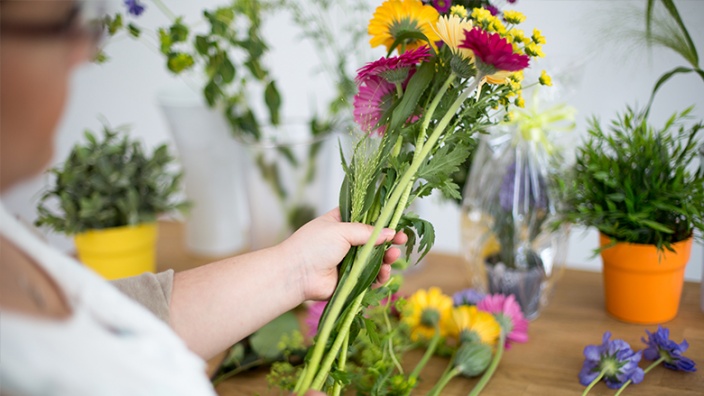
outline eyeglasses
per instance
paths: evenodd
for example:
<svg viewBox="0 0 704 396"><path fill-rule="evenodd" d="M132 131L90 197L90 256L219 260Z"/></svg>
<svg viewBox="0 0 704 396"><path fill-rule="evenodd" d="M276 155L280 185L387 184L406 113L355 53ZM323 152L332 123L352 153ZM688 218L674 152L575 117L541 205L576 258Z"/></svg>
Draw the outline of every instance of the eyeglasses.
<svg viewBox="0 0 704 396"><path fill-rule="evenodd" d="M10 35L34 39L59 38L67 38L71 39L82 38L89 38L97 48L106 34L102 17L105 12L101 1L86 1L84 2L76 2L65 16L63 20L55 22L41 23L3 21L0 25L0 32L4 35Z"/></svg>

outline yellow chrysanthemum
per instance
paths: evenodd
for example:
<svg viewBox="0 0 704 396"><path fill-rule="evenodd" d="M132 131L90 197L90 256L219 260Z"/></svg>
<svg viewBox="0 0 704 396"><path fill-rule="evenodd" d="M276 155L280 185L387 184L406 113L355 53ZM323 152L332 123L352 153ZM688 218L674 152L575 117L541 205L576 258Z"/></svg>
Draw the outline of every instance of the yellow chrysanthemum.
<svg viewBox="0 0 704 396"><path fill-rule="evenodd" d="M407 32L418 32L424 34L433 46L439 39L432 28L439 16L438 12L431 5L425 5L419 0L387 0L377 8L368 26L368 33L372 36L369 43L373 48L383 44L389 50L398 37ZM427 44L425 40L411 39L406 39L399 52L411 50Z"/></svg>
<svg viewBox="0 0 704 396"><path fill-rule="evenodd" d="M545 70L542 70L539 78L539 82L541 85L548 86L552 86L552 80Z"/></svg>
<svg viewBox="0 0 704 396"><path fill-rule="evenodd" d="M466 9L464 6L460 5L455 5L451 7L450 12L451 15L456 15L462 18L467 18L468 14Z"/></svg>
<svg viewBox="0 0 704 396"><path fill-rule="evenodd" d="M522 70L516 72L511 75L511 79L512 79L515 81L520 83L521 82L524 80L524 71Z"/></svg>
<svg viewBox="0 0 704 396"><path fill-rule="evenodd" d="M514 24L519 24L525 21L526 17L525 15L520 12L512 10L507 10L509 11L504 11L503 14L504 19L507 23Z"/></svg>
<svg viewBox="0 0 704 396"><path fill-rule="evenodd" d="M521 94L515 99L514 104L519 107L521 108L525 108L525 101Z"/></svg>
<svg viewBox="0 0 704 396"><path fill-rule="evenodd" d="M523 43L526 38L523 30L516 28L514 28L508 31L508 37L511 39L509 40L515 44Z"/></svg>
<svg viewBox="0 0 704 396"><path fill-rule="evenodd" d="M526 54L532 57L537 57L541 58L545 56L544 52L542 50L541 46L534 43L535 42L530 42L532 43L527 44L524 49Z"/></svg>
<svg viewBox="0 0 704 396"><path fill-rule="evenodd" d="M497 33L502 37L507 37L508 35L508 31L504 24L498 18L494 17L493 18L489 23L486 30L491 32L495 32Z"/></svg>
<svg viewBox="0 0 704 396"><path fill-rule="evenodd" d="M471 21L455 15L450 15L448 16L441 16L435 25L434 31L441 40L449 47L453 54L457 54L466 59L472 59L473 54L471 50L464 48L458 48L464 38L464 30L472 30L473 24Z"/></svg>
<svg viewBox="0 0 704 396"><path fill-rule="evenodd" d="M451 297L443 294L439 288L435 287L431 287L427 291L423 289L417 291L408 299L402 313L402 321L410 327L411 331L411 339L415 341L421 339L429 340L433 337L437 328L442 336L447 336L451 321L453 301Z"/></svg>
<svg viewBox="0 0 704 396"><path fill-rule="evenodd" d="M482 8L474 8L471 14L471 18L479 23L489 23L495 18L491 13L489 10Z"/></svg>
<svg viewBox="0 0 704 396"><path fill-rule="evenodd" d="M478 341L494 347L502 329L499 324L492 314L484 311L479 311L476 306L471 306L463 305L453 309L452 314L453 322L452 335L458 338L459 342L474 342Z"/></svg>
<svg viewBox="0 0 704 396"><path fill-rule="evenodd" d="M533 30L532 38L533 42L540 45L545 44L546 44L546 40L545 36L543 36L541 31L537 29Z"/></svg>

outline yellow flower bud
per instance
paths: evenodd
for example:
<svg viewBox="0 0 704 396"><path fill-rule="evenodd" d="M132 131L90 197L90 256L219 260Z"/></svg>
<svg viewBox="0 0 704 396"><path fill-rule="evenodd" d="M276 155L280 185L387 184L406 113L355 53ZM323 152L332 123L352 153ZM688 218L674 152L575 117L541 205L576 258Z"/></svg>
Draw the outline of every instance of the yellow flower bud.
<svg viewBox="0 0 704 396"><path fill-rule="evenodd" d="M503 12L504 21L505 20L511 24L519 24L525 21L526 20L526 16L520 12L512 10L511 10Z"/></svg>
<svg viewBox="0 0 704 396"><path fill-rule="evenodd" d="M450 12L452 15L456 15L462 18L467 18L468 14L466 9L464 6L460 5L455 5L451 7Z"/></svg>
<svg viewBox="0 0 704 396"><path fill-rule="evenodd" d="M542 70L541 74L539 78L539 82L541 85L548 86L553 86L551 77L547 74L545 70Z"/></svg>

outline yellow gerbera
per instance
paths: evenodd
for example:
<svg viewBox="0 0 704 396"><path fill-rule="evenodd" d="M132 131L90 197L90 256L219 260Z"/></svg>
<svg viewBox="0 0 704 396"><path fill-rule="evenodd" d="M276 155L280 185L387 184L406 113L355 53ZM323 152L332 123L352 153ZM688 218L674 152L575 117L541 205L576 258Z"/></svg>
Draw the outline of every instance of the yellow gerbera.
<svg viewBox="0 0 704 396"><path fill-rule="evenodd" d="M499 324L492 314L484 311L479 311L476 306L471 306L463 305L452 309L453 324L452 329L452 335L456 337L462 342L471 341L479 341L489 345L494 346L501 332L501 328Z"/></svg>
<svg viewBox="0 0 704 396"><path fill-rule="evenodd" d="M402 321L410 327L411 331L411 339L415 341L421 339L429 340L433 337L437 328L442 336L447 335L451 322L451 317L453 302L451 297L443 294L439 288L435 287L431 287L427 291L423 289L417 291L408 299L402 313Z"/></svg>
<svg viewBox="0 0 704 396"><path fill-rule="evenodd" d="M425 5L419 0L387 0L376 9L368 27L368 33L372 36L369 43L373 48L383 44L389 50L398 37L407 32L418 32L424 34L433 46L435 42L439 40L432 27L439 18L439 14L435 8L429 5ZM417 48L428 43L423 40L409 38L404 41L401 52Z"/></svg>
<svg viewBox="0 0 704 396"><path fill-rule="evenodd" d="M460 17L456 15L440 16L434 27L434 31L437 35L451 50L455 54L459 55L465 59L472 59L473 54L471 50L464 48L458 48L464 36L464 31L472 29L473 25L472 21Z"/></svg>

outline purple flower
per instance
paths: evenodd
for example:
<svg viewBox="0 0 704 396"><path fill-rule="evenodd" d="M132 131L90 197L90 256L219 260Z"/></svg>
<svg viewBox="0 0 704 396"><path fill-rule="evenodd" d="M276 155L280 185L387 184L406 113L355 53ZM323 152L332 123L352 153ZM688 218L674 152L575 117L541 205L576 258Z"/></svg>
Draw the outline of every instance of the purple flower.
<svg viewBox="0 0 704 396"><path fill-rule="evenodd" d="M684 339L679 345L669 338L669 329L658 326L658 330L654 333L647 331L648 339L642 338L642 341L649 346L643 350L643 358L650 360L656 360L663 358L664 366L670 369L679 371L692 372L696 371L695 363L690 359L681 355L688 349L688 342Z"/></svg>
<svg viewBox="0 0 704 396"><path fill-rule="evenodd" d="M630 380L634 383L639 383L643 380L644 374L643 370L637 366L641 358L642 351L634 352L631 348L629 344L622 340L616 339L610 342L611 333L607 331L604 333L601 345L589 345L585 347L584 352L585 360L582 368L579 374L580 383L585 386L589 385L603 374L603 378L609 388L616 389L620 387L626 382Z"/></svg>
<svg viewBox="0 0 704 396"><path fill-rule="evenodd" d="M468 288L460 291L453 294L453 306L470 305L475 305L479 302L487 295L472 288Z"/></svg>
<svg viewBox="0 0 704 396"><path fill-rule="evenodd" d="M441 14L443 14L447 13L450 9L452 5L452 0L432 0L432 4L435 9Z"/></svg>
<svg viewBox="0 0 704 396"><path fill-rule="evenodd" d="M499 12L499 9L496 7L490 4L486 5L484 8L490 12L492 16L496 16Z"/></svg>
<svg viewBox="0 0 704 396"><path fill-rule="evenodd" d="M138 1L140 0L124 0L124 5L128 8L128 12L133 15L138 16L142 14L145 8L145 6Z"/></svg>
<svg viewBox="0 0 704 396"><path fill-rule="evenodd" d="M533 169L529 163L524 163L521 167L521 173L516 181L516 162L514 161L507 169L501 184L499 192L499 202L501 207L506 211L512 211L514 208L514 195L518 193L518 208L520 213L530 212L535 209L543 209L547 207L547 187L542 175L539 174L538 169ZM515 187L518 182L518 188Z"/></svg>

